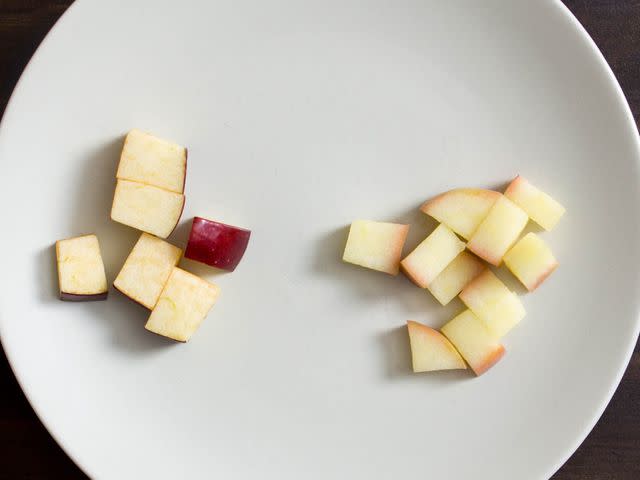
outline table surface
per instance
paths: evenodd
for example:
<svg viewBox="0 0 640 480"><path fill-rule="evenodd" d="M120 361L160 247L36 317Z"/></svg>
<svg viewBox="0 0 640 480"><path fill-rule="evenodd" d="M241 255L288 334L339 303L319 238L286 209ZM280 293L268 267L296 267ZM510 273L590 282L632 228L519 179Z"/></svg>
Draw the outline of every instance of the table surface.
<svg viewBox="0 0 640 480"><path fill-rule="evenodd" d="M626 373L610 404L595 428L575 454L554 476L553 480L597 479L602 480L640 479L640 349L637 345ZM0 359L0 436L0 478L61 478L72 479L85 477L49 435L35 415L20 388L2 352ZM629 102L637 125L640 118L640 0L563 0L594 39L614 71ZM4 111L7 101L24 67L46 33L73 1L58 0L1 0L0 5L0 116Z"/></svg>

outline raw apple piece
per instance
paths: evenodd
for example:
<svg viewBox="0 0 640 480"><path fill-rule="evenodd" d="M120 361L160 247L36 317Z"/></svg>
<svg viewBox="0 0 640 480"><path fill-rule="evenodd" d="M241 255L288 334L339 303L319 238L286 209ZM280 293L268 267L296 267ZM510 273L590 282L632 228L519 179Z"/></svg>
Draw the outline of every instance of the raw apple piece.
<svg viewBox="0 0 640 480"><path fill-rule="evenodd" d="M431 216L448 227L467 240L471 237L479 225L484 219L495 202L502 195L498 192L488 190L467 188L469 189L455 189L444 193L424 203L421 207L421 211Z"/></svg>
<svg viewBox="0 0 640 480"><path fill-rule="evenodd" d="M182 342L187 342L197 329L215 303L219 294L219 287L177 267L174 267L145 326L146 329L157 334Z"/></svg>
<svg viewBox="0 0 640 480"><path fill-rule="evenodd" d="M108 289L105 271L97 236L92 234L56 241L56 251L60 299L67 301L82 301L105 300L108 294Z"/></svg>
<svg viewBox="0 0 640 480"><path fill-rule="evenodd" d="M505 350L497 338L476 315L469 310L466 310L443 326L441 330L443 334L447 337L477 375L481 375L494 365L503 357Z"/></svg>
<svg viewBox="0 0 640 480"><path fill-rule="evenodd" d="M118 179L115 191L111 214L111 218L115 221L133 227L161 238L166 238L174 229L178 223L184 206L185 199L184 195L141 183Z"/></svg>
<svg viewBox="0 0 640 480"><path fill-rule="evenodd" d="M461 292L463 288L486 268L482 262L472 254L466 251L462 251L427 287L431 293L442 305L446 305Z"/></svg>
<svg viewBox="0 0 640 480"><path fill-rule="evenodd" d="M398 275L399 267L403 247L409 230L409 225L379 222L364 220L357 220L352 223L350 229L343 256L343 261L393 275Z"/></svg>
<svg viewBox="0 0 640 480"><path fill-rule="evenodd" d="M441 224L406 257L402 260L401 265L403 271L414 283L422 288L426 288L447 266L451 262L455 259L458 254L464 250L465 244L446 225Z"/></svg>
<svg viewBox="0 0 640 480"><path fill-rule="evenodd" d="M529 291L533 291L557 268L558 264L550 249L540 237L533 233L528 233L511 248L504 256L504 262L509 269L523 284Z"/></svg>
<svg viewBox="0 0 640 480"><path fill-rule="evenodd" d="M114 283L115 288L138 303L151 310L155 306L163 288L173 269L177 264L182 253L181 249L165 241L146 233L142 233L136 244L126 260Z"/></svg>
<svg viewBox="0 0 640 480"><path fill-rule="evenodd" d="M487 269L468 284L460 294L460 298L471 311L486 324L487 328L499 339L523 319L526 313L522 304L516 294L512 292L496 277L494 273Z"/></svg>
<svg viewBox="0 0 640 480"><path fill-rule="evenodd" d="M417 373L440 370L463 369L467 368L461 356L446 337L436 330L414 321L408 321L407 324L411 349L413 371Z"/></svg>
<svg viewBox="0 0 640 480"><path fill-rule="evenodd" d="M559 203L551 197L534 186L521 176L517 176L510 184L505 192L505 196L511 200L526 212L531 219L546 230L549 231L553 229L565 212L565 208Z"/></svg>
<svg viewBox="0 0 640 480"><path fill-rule="evenodd" d="M468 242L467 248L484 260L496 266L500 264L505 253L514 243L528 222L528 215L520 208L502 195L495 203Z"/></svg>
<svg viewBox="0 0 640 480"><path fill-rule="evenodd" d="M181 146L153 136L134 128L126 136L116 175L117 179L123 179L151 185L178 193L183 193L186 176L187 154L187 149Z"/></svg>
<svg viewBox="0 0 640 480"><path fill-rule="evenodd" d="M211 266L230 271L234 271L242 258L247 247L251 233L250 230L228 225L199 217L195 217L192 222L187 248L185 253L185 257Z"/></svg>

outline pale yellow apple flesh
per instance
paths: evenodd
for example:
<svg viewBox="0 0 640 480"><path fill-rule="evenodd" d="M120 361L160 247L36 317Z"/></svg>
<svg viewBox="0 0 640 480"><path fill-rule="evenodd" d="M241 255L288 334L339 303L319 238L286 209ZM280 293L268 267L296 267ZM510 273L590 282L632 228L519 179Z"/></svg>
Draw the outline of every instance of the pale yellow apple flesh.
<svg viewBox="0 0 640 480"><path fill-rule="evenodd" d="M452 230L467 240L471 237L479 225L484 219L495 202L502 194L490 190L467 188L461 188L448 191L424 203L421 207L421 211L448 226Z"/></svg>
<svg viewBox="0 0 640 480"><path fill-rule="evenodd" d="M430 292L442 305L446 305L458 295L464 287L482 272L486 268L482 262L472 254L466 251L462 251L427 287Z"/></svg>
<svg viewBox="0 0 640 480"><path fill-rule="evenodd" d="M406 257L401 263L402 270L414 283L422 288L428 287L436 278L465 248L465 243L460 240L446 225L441 224Z"/></svg>
<svg viewBox="0 0 640 480"><path fill-rule="evenodd" d="M174 230L181 216L185 199L184 195L141 183L124 180L117 180L111 214L113 220L154 235L161 238L165 238Z"/></svg>
<svg viewBox="0 0 640 480"><path fill-rule="evenodd" d="M149 309L153 309L173 269L177 265L182 253L181 249L165 241L146 233L142 233L139 239L129 255L114 282L114 287L125 295Z"/></svg>
<svg viewBox="0 0 640 480"><path fill-rule="evenodd" d="M494 273L487 269L470 282L460 293L460 298L465 304L480 320L484 322L493 335L500 339L524 318L526 314L524 307L516 294L512 292L496 277Z"/></svg>
<svg viewBox="0 0 640 480"><path fill-rule="evenodd" d="M126 137L120 159L116 176L117 178L151 185L178 193L183 193L186 175L187 157L187 152L186 148L135 129L130 131Z"/></svg>
<svg viewBox="0 0 640 480"><path fill-rule="evenodd" d="M352 223L343 255L343 261L374 270L394 275L398 274L402 251L409 229L409 225L370 221L366 220L357 220Z"/></svg>
<svg viewBox="0 0 640 480"><path fill-rule="evenodd" d="M529 291L533 291L557 268L558 263L550 249L542 239L537 235L533 233L529 233L520 240L505 254L504 259L505 264L509 269Z"/></svg>
<svg viewBox="0 0 640 480"><path fill-rule="evenodd" d="M453 346L449 340L438 331L414 321L408 321L407 324L411 348L413 372L422 372L457 369L467 369L466 364L458 352Z"/></svg>
<svg viewBox="0 0 640 480"><path fill-rule="evenodd" d="M473 370L476 375L481 375L493 366L503 357L505 350L497 338L476 315L469 310L466 310L443 326L441 330L443 334L447 337Z"/></svg>
<svg viewBox="0 0 640 480"><path fill-rule="evenodd" d="M501 263L503 256L516 240L528 222L528 216L525 212L506 197L501 196L495 203L468 242L467 248L490 264L497 266Z"/></svg>
<svg viewBox="0 0 640 480"><path fill-rule="evenodd" d="M200 325L218 298L219 290L217 286L178 267L174 267L144 328L154 333L182 342L188 341Z"/></svg>
<svg viewBox="0 0 640 480"><path fill-rule="evenodd" d="M64 300L77 301L106 299L108 291L106 276L98 239L96 235L92 234L56 241L56 251L60 298Z"/></svg>
<svg viewBox="0 0 640 480"><path fill-rule="evenodd" d="M521 176L517 176L508 187L505 192L505 196L511 200L526 212L531 219L546 230L551 231L559 221L565 212L565 208L559 203L551 197L534 186Z"/></svg>

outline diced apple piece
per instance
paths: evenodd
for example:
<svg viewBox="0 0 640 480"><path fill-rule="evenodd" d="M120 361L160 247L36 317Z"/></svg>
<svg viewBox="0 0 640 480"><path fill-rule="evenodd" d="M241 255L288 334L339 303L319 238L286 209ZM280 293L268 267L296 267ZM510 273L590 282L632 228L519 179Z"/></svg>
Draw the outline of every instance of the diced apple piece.
<svg viewBox="0 0 640 480"><path fill-rule="evenodd" d="M136 302L151 310L155 306L163 288L167 281L173 269L178 263L182 253L181 249L165 241L146 233L142 233L136 244L126 260L114 283L115 288Z"/></svg>
<svg viewBox="0 0 640 480"><path fill-rule="evenodd" d="M503 336L522 320L526 314L523 306L516 294L512 292L496 277L494 273L487 269L467 285L460 294L460 298L471 311L486 324L488 329L499 339Z"/></svg>
<svg viewBox="0 0 640 480"><path fill-rule="evenodd" d="M399 271L399 266L403 248L409 229L409 225L379 222L364 220L357 220L352 223L343 256L343 261L396 276Z"/></svg>
<svg viewBox="0 0 640 480"><path fill-rule="evenodd" d="M406 257L401 263L402 270L414 283L422 288L426 288L456 257L457 255L465 249L465 245L446 225L441 224Z"/></svg>
<svg viewBox="0 0 640 480"><path fill-rule="evenodd" d="M116 176L117 178L151 185L178 193L183 193L186 177L187 149L181 146L153 136L139 130L135 129L130 131L126 137L120 159Z"/></svg>
<svg viewBox="0 0 640 480"><path fill-rule="evenodd" d="M161 238L166 238L175 228L179 221L184 205L185 199L184 195L159 188L154 186L126 180L118 180L115 191L111 214L113 220L154 235Z"/></svg>
<svg viewBox="0 0 640 480"><path fill-rule="evenodd" d="M413 371L417 373L422 372L457 369L467 369L466 365L458 352L446 337L436 330L414 321L408 321L407 324L411 347Z"/></svg>
<svg viewBox="0 0 640 480"><path fill-rule="evenodd" d="M108 294L108 289L104 265L101 255L98 238L92 234L56 241L56 251L60 299L67 301L82 301L105 300Z"/></svg>
<svg viewBox="0 0 640 480"><path fill-rule="evenodd" d="M188 341L204 319L216 301L219 294L219 287L177 267L174 267L145 326L146 329L157 334L182 342Z"/></svg>
<svg viewBox="0 0 640 480"><path fill-rule="evenodd" d="M479 225L484 219L495 202L502 195L498 192L489 190L468 188L450 190L424 203L420 210L444 224L467 240L471 237Z"/></svg>
<svg viewBox="0 0 640 480"><path fill-rule="evenodd" d="M497 266L501 263L503 256L516 240L528 222L528 216L524 211L502 195L495 203L468 242L467 248L477 255L491 264Z"/></svg>
<svg viewBox="0 0 640 480"><path fill-rule="evenodd" d="M510 184L505 192L505 196L511 200L526 212L531 219L543 228L548 231L553 229L565 212L565 208L559 203L551 197L534 186L521 176L517 176Z"/></svg>
<svg viewBox="0 0 640 480"><path fill-rule="evenodd" d="M234 271L242 258L247 247L251 233L249 230L198 217L194 217L187 246L184 257L215 267L229 271Z"/></svg>
<svg viewBox="0 0 640 480"><path fill-rule="evenodd" d="M466 251L462 251L427 287L431 293L442 305L446 305L461 292L464 287L476 277L486 268L482 262L472 254Z"/></svg>
<svg viewBox="0 0 640 480"><path fill-rule="evenodd" d="M533 291L557 268L558 264L550 249L542 239L537 235L533 233L528 233L511 248L504 256L504 262L509 269L522 283L529 291Z"/></svg>
<svg viewBox="0 0 640 480"><path fill-rule="evenodd" d="M476 315L469 310L466 310L443 326L441 330L443 334L447 337L473 370L478 376L484 373L494 365L503 357L505 350L497 338Z"/></svg>

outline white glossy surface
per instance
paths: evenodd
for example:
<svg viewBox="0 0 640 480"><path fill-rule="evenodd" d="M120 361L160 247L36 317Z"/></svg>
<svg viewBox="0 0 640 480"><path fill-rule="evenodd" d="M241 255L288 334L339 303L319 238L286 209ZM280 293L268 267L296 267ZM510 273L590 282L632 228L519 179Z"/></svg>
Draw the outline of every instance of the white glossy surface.
<svg viewBox="0 0 640 480"><path fill-rule="evenodd" d="M32 404L58 441L91 476L100 478L369 479L408 478L536 479L548 476L569 456L600 415L626 365L638 331L638 140L628 109L606 64L573 18L556 1L338 1L252 0L107 2L80 0L63 18L31 62L12 99L1 128L4 275L0 276L0 329L5 350ZM496 187L519 173L555 196L569 211L555 231L543 235L562 264L558 270L535 294L523 298L528 316L505 340L508 354L492 371L477 379L462 373L411 375L405 320L409 318L439 327L463 308L457 300L445 308L402 277L393 278L340 263L347 225L356 218L414 222L406 252L434 227L417 209L425 198L455 186ZM185 216L173 240L184 246L190 218L196 214L253 229L246 256L234 274L208 275L223 289L219 302L190 344L171 344L143 330L147 312L113 291L107 303L71 304L56 300L54 240L91 231L99 235L109 277L112 281L139 233L108 219L121 135L137 126L190 147ZM182 263L197 274L209 270Z"/></svg>

